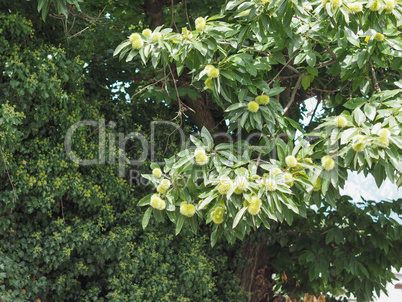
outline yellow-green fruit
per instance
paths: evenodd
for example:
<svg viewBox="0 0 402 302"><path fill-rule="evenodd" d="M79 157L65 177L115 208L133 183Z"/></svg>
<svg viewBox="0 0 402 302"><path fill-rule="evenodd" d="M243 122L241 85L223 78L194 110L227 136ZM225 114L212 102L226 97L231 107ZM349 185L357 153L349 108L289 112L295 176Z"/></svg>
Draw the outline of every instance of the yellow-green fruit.
<svg viewBox="0 0 402 302"><path fill-rule="evenodd" d="M361 152L364 148L365 146L364 137L362 135L358 135L353 139L352 149L357 152Z"/></svg>
<svg viewBox="0 0 402 302"><path fill-rule="evenodd" d="M142 34L146 37L147 37L151 36L152 32L150 29L144 29L142 32Z"/></svg>
<svg viewBox="0 0 402 302"><path fill-rule="evenodd" d="M375 40L379 42L382 42L384 39L384 35L380 33L377 32L374 37Z"/></svg>
<svg viewBox="0 0 402 302"><path fill-rule="evenodd" d="M385 137L379 137L379 141L387 147L389 146L389 138Z"/></svg>
<svg viewBox="0 0 402 302"><path fill-rule="evenodd" d="M278 168L273 168L275 169L270 170L270 175L275 176L280 174L281 172L282 174L282 170Z"/></svg>
<svg viewBox="0 0 402 302"><path fill-rule="evenodd" d="M249 202L249 205L255 205L259 207L260 207L262 203L261 198L260 200L257 196L253 196Z"/></svg>
<svg viewBox="0 0 402 302"><path fill-rule="evenodd" d="M195 20L195 24L205 24L206 22L206 21L203 17L199 17Z"/></svg>
<svg viewBox="0 0 402 302"><path fill-rule="evenodd" d="M138 39L132 42L132 46L133 48L138 50L142 48L144 44L143 40L142 39Z"/></svg>
<svg viewBox="0 0 402 302"><path fill-rule="evenodd" d="M285 158L286 165L289 167L293 167L292 168L296 167L298 163L296 158L294 156L290 155Z"/></svg>
<svg viewBox="0 0 402 302"><path fill-rule="evenodd" d="M151 207L156 209L159 210L164 210L166 206L166 202L160 198L159 198L157 194L153 194L155 195L152 195L150 203Z"/></svg>
<svg viewBox="0 0 402 302"><path fill-rule="evenodd" d="M254 216L255 215L257 215L260 210L260 207L256 205L249 205L247 208L247 210L250 214Z"/></svg>
<svg viewBox="0 0 402 302"><path fill-rule="evenodd" d="M333 9L335 10L339 8L342 4L342 0L330 0L330 2L332 6Z"/></svg>
<svg viewBox="0 0 402 302"><path fill-rule="evenodd" d="M317 178L313 185L313 191L320 191L321 189L322 180L321 178Z"/></svg>
<svg viewBox="0 0 402 302"><path fill-rule="evenodd" d="M206 153L204 149L199 147L195 149L194 154L195 158L197 156L206 155Z"/></svg>
<svg viewBox="0 0 402 302"><path fill-rule="evenodd" d="M229 190L233 187L233 183L231 179L227 176L223 176L221 180L217 187L218 192L222 195L227 194Z"/></svg>
<svg viewBox="0 0 402 302"><path fill-rule="evenodd" d="M385 5L385 10L387 14L393 13L392 12L395 7L395 1L393 0L386 0L384 1Z"/></svg>
<svg viewBox="0 0 402 302"><path fill-rule="evenodd" d="M236 194L241 194L242 192L247 190L248 186L248 181L246 177L242 176L237 176L235 180L234 184L236 188L234 192Z"/></svg>
<svg viewBox="0 0 402 302"><path fill-rule="evenodd" d="M195 156L196 163L201 166L204 165L208 164L209 160L209 157L205 155L197 155L199 156Z"/></svg>
<svg viewBox="0 0 402 302"><path fill-rule="evenodd" d="M254 113L258 111L259 109L259 104L257 102L253 101L252 101L248 103L248 111Z"/></svg>
<svg viewBox="0 0 402 302"><path fill-rule="evenodd" d="M208 158L204 149L202 148L197 148L194 153L196 162L199 165L205 165L209 162L209 158Z"/></svg>
<svg viewBox="0 0 402 302"><path fill-rule="evenodd" d="M381 9L382 5L378 0L373 1L375 2L368 8L372 11L379 11Z"/></svg>
<svg viewBox="0 0 402 302"><path fill-rule="evenodd" d="M213 85L212 78L207 78L204 83L207 88L211 90L213 90Z"/></svg>
<svg viewBox="0 0 402 302"><path fill-rule="evenodd" d="M155 170L154 168L152 172L153 176L154 176L158 178L160 178L162 176L162 172L161 169L157 168L155 168Z"/></svg>
<svg viewBox="0 0 402 302"><path fill-rule="evenodd" d="M158 185L157 190L157 192L161 194L165 194L167 190L167 189L160 185Z"/></svg>
<svg viewBox="0 0 402 302"><path fill-rule="evenodd" d="M169 180L165 179L161 181L160 185L166 189L168 189L170 187L171 183Z"/></svg>
<svg viewBox="0 0 402 302"><path fill-rule="evenodd" d="M267 105L269 102L270 101L268 96L264 95L260 95L262 96L258 96L255 98L255 102L256 102L260 105Z"/></svg>
<svg viewBox="0 0 402 302"><path fill-rule="evenodd" d="M382 129L378 131L378 136L382 138L390 138L391 134L389 130L387 129Z"/></svg>
<svg viewBox="0 0 402 302"><path fill-rule="evenodd" d="M348 6L349 10L353 13L355 13L362 12L363 8L362 4L358 2L352 2L354 3L349 3Z"/></svg>
<svg viewBox="0 0 402 302"><path fill-rule="evenodd" d="M285 183L290 187L292 187L294 184L294 180L292 174L288 172L287 171L284 175Z"/></svg>
<svg viewBox="0 0 402 302"><path fill-rule="evenodd" d="M196 26L196 30L201 32L205 30L206 28L206 24L204 20L204 23L197 23Z"/></svg>
<svg viewBox="0 0 402 302"><path fill-rule="evenodd" d="M334 160L331 156L327 155L321 159L322 166L325 170L329 171L333 169L335 166L335 162Z"/></svg>
<svg viewBox="0 0 402 302"><path fill-rule="evenodd" d="M180 212L183 216L190 217L194 216L196 210L194 205L192 204L187 204L187 202L182 202L180 206Z"/></svg>
<svg viewBox="0 0 402 302"><path fill-rule="evenodd" d="M334 120L335 126L339 127L340 128L344 128L347 124L347 120L344 116L340 115L341 116L337 116Z"/></svg>
<svg viewBox="0 0 402 302"><path fill-rule="evenodd" d="M208 69L208 73L207 74L209 78L218 78L219 76L219 69L216 68L212 66L213 67Z"/></svg>
<svg viewBox="0 0 402 302"><path fill-rule="evenodd" d="M152 42L156 43L156 41L157 43L160 37L161 37L161 33L157 32L155 34L154 32L151 36L151 38Z"/></svg>
<svg viewBox="0 0 402 302"><path fill-rule="evenodd" d="M131 34L129 37L129 41L133 44L134 41L141 39L141 37L138 33L134 33L135 34Z"/></svg>
<svg viewBox="0 0 402 302"><path fill-rule="evenodd" d="M222 207L217 207L211 214L211 218L214 223L217 224L221 224L224 220L223 216L225 211L224 210Z"/></svg>
<svg viewBox="0 0 402 302"><path fill-rule="evenodd" d="M265 179L265 188L267 191L271 191L271 192L276 190L277 188L277 184L275 180L271 179L267 179L266 181Z"/></svg>
<svg viewBox="0 0 402 302"><path fill-rule="evenodd" d="M142 48L144 44L143 40L140 38L138 39L137 39L132 42L131 43L133 48L138 50Z"/></svg>

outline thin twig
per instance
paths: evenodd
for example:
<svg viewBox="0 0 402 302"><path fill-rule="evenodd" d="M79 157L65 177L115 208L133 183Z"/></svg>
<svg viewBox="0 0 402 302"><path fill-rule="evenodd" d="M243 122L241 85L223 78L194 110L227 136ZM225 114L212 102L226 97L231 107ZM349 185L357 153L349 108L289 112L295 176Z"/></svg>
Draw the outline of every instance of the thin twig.
<svg viewBox="0 0 402 302"><path fill-rule="evenodd" d="M88 25L87 27L83 29L77 33L71 36L67 36L70 38L73 38L81 34L86 30L90 28L89 27Z"/></svg>
<svg viewBox="0 0 402 302"><path fill-rule="evenodd" d="M17 202L17 198L14 186L9 173L6 161L1 147L0 145L0 151L5 165L6 171L7 174L12 187L15 199L15 202Z"/></svg>
<svg viewBox="0 0 402 302"><path fill-rule="evenodd" d="M331 50L329 46L327 46L326 49L329 54L330 54L334 61L335 60L338 58L336 54Z"/></svg>
<svg viewBox="0 0 402 302"><path fill-rule="evenodd" d="M179 107L179 110L177 116L173 119L175 119L180 116L181 122L182 125L182 119L181 115L188 109L195 113L195 111L191 108L187 106L181 101L177 86L175 77L174 76L173 72L170 65L168 65L173 81L177 98Z"/></svg>
<svg viewBox="0 0 402 302"><path fill-rule="evenodd" d="M274 81L282 72L291 62L293 59L292 57L291 60L290 58L288 62L286 62L286 63L276 75L268 84L268 86L272 86L271 85ZM296 69L296 73L299 73L298 69L297 71Z"/></svg>
<svg viewBox="0 0 402 302"><path fill-rule="evenodd" d="M86 139L88 139L90 137L101 128L102 125L98 125L100 126L92 132L92 133L88 135Z"/></svg>
<svg viewBox="0 0 402 302"><path fill-rule="evenodd" d="M69 29L68 26L68 21L67 16L66 16L62 14L59 15L55 14L50 14L50 16L57 19L64 20L64 31L68 38L73 38L81 34L90 27L88 26L74 35L70 35L70 33L73 28L75 23L76 17L78 17L86 21L91 22L97 24L107 24L105 23L98 22L107 6L106 4L103 9L98 11L100 12L99 13L97 17L92 17L87 14L83 13L82 12L77 14L74 10L74 5L69 5L68 14L68 16L72 16L73 18L72 24Z"/></svg>
<svg viewBox="0 0 402 302"><path fill-rule="evenodd" d="M300 74L295 86L293 89L291 96L291 97L283 112L282 111L282 115L285 115L293 103L294 102L297 91L299 88L300 87L303 76L307 74L305 73L301 73L303 74Z"/></svg>
<svg viewBox="0 0 402 302"><path fill-rule="evenodd" d="M174 19L174 0L171 0L171 23L170 27L172 27L174 25L176 29L177 32L179 32L178 28L177 27L176 23Z"/></svg>
<svg viewBox="0 0 402 302"><path fill-rule="evenodd" d="M153 83L146 86L136 93L131 97L131 100L137 95L141 93L148 88L157 84L162 81L166 79L166 76L157 81Z"/></svg>
<svg viewBox="0 0 402 302"><path fill-rule="evenodd" d="M186 0L184 1L185 7L185 11L187 20L190 30L191 32L192 30L192 29L188 14L187 6L187 2Z"/></svg>
<svg viewBox="0 0 402 302"><path fill-rule="evenodd" d="M370 70L371 70L372 78L374 89L375 89L377 93L381 92L381 87L380 89L379 85L376 75L374 67L372 62L370 58L369 62Z"/></svg>
<svg viewBox="0 0 402 302"><path fill-rule="evenodd" d="M299 75L300 73L301 72L297 70L297 69L290 65L286 65L286 69L287 68L291 70L297 74Z"/></svg>

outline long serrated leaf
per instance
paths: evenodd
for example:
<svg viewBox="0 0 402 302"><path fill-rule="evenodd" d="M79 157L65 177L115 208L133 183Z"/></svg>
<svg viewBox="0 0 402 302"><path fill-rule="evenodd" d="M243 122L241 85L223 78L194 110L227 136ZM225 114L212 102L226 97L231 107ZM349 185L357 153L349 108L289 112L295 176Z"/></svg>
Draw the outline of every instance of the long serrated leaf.
<svg viewBox="0 0 402 302"><path fill-rule="evenodd" d="M204 199L199 206L200 211L201 210L205 208L212 200L218 196L217 194L214 194Z"/></svg>
<svg viewBox="0 0 402 302"><path fill-rule="evenodd" d="M360 126L366 121L366 117L362 110L360 108L356 108L353 113L354 117L355 120L358 126Z"/></svg>
<svg viewBox="0 0 402 302"><path fill-rule="evenodd" d="M180 232L183 226L185 220L184 216L180 215L177 221L175 231L175 232L176 237Z"/></svg>
<svg viewBox="0 0 402 302"><path fill-rule="evenodd" d="M204 138L205 141L207 145L209 150L211 150L213 147L213 139L211 135L207 129L206 127L203 127L201 131L201 137Z"/></svg>
<svg viewBox="0 0 402 302"><path fill-rule="evenodd" d="M130 41L123 41L122 43L117 46L113 54L113 56L115 56L120 53L121 50L125 47L131 44Z"/></svg>
<svg viewBox="0 0 402 302"><path fill-rule="evenodd" d="M235 228L237 226L241 219L247 209L247 207L243 207L236 215L234 219L232 228Z"/></svg>
<svg viewBox="0 0 402 302"><path fill-rule="evenodd" d="M147 226L149 222L153 209L152 207L149 207L146 211L143 217L142 222L142 226L144 230Z"/></svg>
<svg viewBox="0 0 402 302"><path fill-rule="evenodd" d="M241 103L236 103L229 106L225 111L227 112L235 110L241 108L246 107L246 103L243 103L239 102Z"/></svg>
<svg viewBox="0 0 402 302"><path fill-rule="evenodd" d="M152 193L150 194L149 194L144 197L138 202L137 206L142 206L149 205L150 203L151 196L154 194Z"/></svg>
<svg viewBox="0 0 402 302"><path fill-rule="evenodd" d="M193 156L195 155L191 154L189 155L188 155L182 158L176 162L173 166L174 169L178 169L179 168L195 157Z"/></svg>

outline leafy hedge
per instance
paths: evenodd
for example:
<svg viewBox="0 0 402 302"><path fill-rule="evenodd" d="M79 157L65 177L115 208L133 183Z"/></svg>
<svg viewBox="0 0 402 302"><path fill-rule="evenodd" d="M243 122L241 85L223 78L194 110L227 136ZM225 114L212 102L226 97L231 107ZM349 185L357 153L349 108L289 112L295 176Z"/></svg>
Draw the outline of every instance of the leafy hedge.
<svg viewBox="0 0 402 302"><path fill-rule="evenodd" d="M147 231L143 231L141 225L142 210L135 205L142 194L142 188L130 186L124 178L118 178L118 165L79 166L68 158L63 146L65 133L72 124L83 119L97 120L104 118L105 104L85 93L85 85L89 80L84 69L84 62L78 57L70 57L65 49L51 45L38 38L32 28L32 23L19 15L0 14L0 65L3 72L0 78L0 145L3 155L0 166L0 301L241 301L246 297L231 271L231 263L226 256L228 249L220 247L210 248L208 239L202 233L198 235L184 233L179 237L173 236L174 232L168 224L150 225ZM83 158L99 158L98 135L90 135L94 129L82 127L75 132L72 148ZM123 131L141 130L139 114L130 128ZM113 103L109 94L109 104Z"/></svg>

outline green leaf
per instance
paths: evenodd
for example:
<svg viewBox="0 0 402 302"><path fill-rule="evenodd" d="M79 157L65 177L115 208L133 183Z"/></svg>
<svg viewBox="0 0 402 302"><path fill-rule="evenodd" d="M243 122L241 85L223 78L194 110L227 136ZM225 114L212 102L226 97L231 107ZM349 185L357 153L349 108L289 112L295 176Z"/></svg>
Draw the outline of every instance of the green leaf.
<svg viewBox="0 0 402 302"><path fill-rule="evenodd" d="M186 164L186 163L194 158L194 154L190 154L188 155L183 157L174 164L173 167L175 169L177 169Z"/></svg>
<svg viewBox="0 0 402 302"><path fill-rule="evenodd" d="M113 54L113 56L115 56L120 53L121 50L127 46L131 44L130 41L126 41L124 42L123 42L117 46Z"/></svg>
<svg viewBox="0 0 402 302"><path fill-rule="evenodd" d="M149 222L153 209L152 207L149 207L144 214L142 221L142 226L144 230L147 226Z"/></svg>
<svg viewBox="0 0 402 302"><path fill-rule="evenodd" d="M209 150L211 150L213 147L214 143L213 139L211 135L205 126L204 126L201 131L201 136L204 138Z"/></svg>
<svg viewBox="0 0 402 302"><path fill-rule="evenodd" d="M236 215L234 219L232 228L235 228L237 226L241 219L247 209L247 207L243 207Z"/></svg>
<svg viewBox="0 0 402 302"><path fill-rule="evenodd" d="M143 206L151 204L150 203L151 196L154 194L152 193L150 194L149 194L144 197L138 202L137 206L141 206L139 207Z"/></svg>
<svg viewBox="0 0 402 302"><path fill-rule="evenodd" d="M302 76L302 85L305 91L306 90L310 87L311 82L314 80L314 75L310 74L309 74Z"/></svg>
<svg viewBox="0 0 402 302"><path fill-rule="evenodd" d="M231 105L224 111L229 112L237 109L246 107L248 105L245 103L236 103Z"/></svg>
<svg viewBox="0 0 402 302"><path fill-rule="evenodd" d="M367 103L367 99L362 97L356 97L358 98L353 98L344 104L342 105L345 107L349 109L354 109L359 107L366 103Z"/></svg>
<svg viewBox="0 0 402 302"><path fill-rule="evenodd" d="M372 121L373 121L376 115L376 108L373 106L369 104L366 104L364 107L364 111L367 117Z"/></svg>
<svg viewBox="0 0 402 302"><path fill-rule="evenodd" d="M355 120L358 126L360 126L366 121L366 117L365 115L360 108L356 108L353 113L354 117Z"/></svg>
<svg viewBox="0 0 402 302"><path fill-rule="evenodd" d="M318 69L310 67L311 66L307 66L306 69L309 73L315 76L319 75L318 74Z"/></svg>
<svg viewBox="0 0 402 302"><path fill-rule="evenodd" d="M183 226L185 219L186 218L182 215L179 215L179 216L176 223L175 233L176 237L180 232Z"/></svg>

